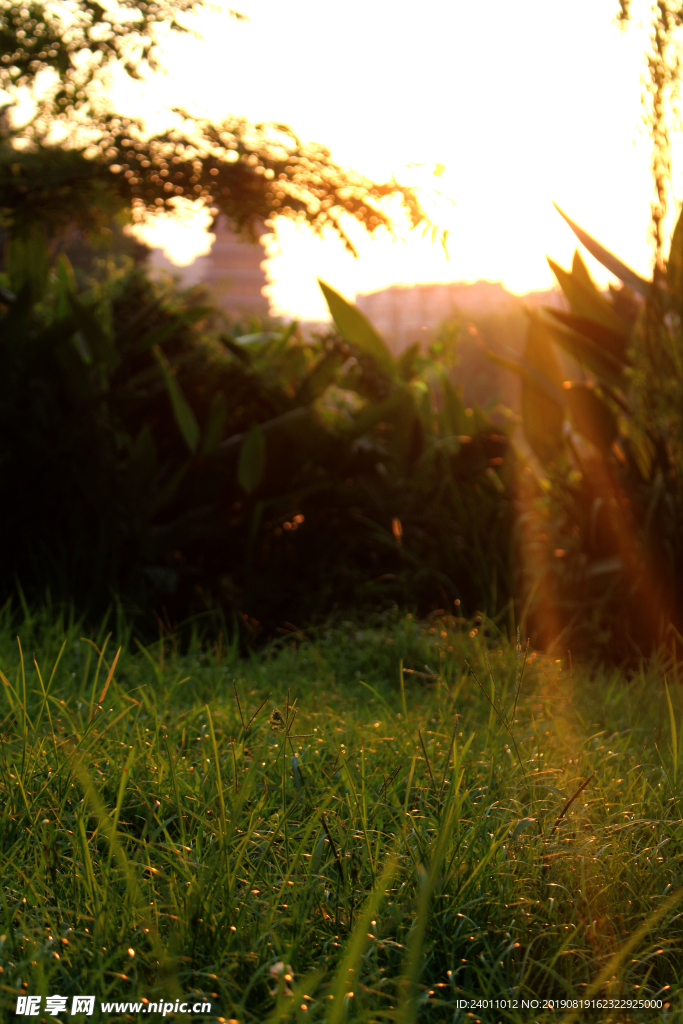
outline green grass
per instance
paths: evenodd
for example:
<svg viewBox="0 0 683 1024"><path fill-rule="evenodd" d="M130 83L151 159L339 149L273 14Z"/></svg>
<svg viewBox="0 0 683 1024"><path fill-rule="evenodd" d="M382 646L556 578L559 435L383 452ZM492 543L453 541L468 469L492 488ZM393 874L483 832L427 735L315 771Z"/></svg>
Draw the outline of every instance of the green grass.
<svg viewBox="0 0 683 1024"><path fill-rule="evenodd" d="M215 1016L238 1021L538 1021L561 1016L543 1010L543 1000L661 999L663 1008L577 1011L577 1019L683 1021L683 825L681 809L681 684L675 669L668 672L670 706L661 669L653 666L628 682L618 675L592 674L530 654L513 711L524 659L491 624L438 620L430 624L397 615L362 627L346 622L309 640L299 633L245 661L220 638L179 654L171 637L143 650L126 634L114 673L115 640L81 641L78 626L28 619L13 632L7 620L0 627L2 876L0 1007L12 1020L18 994L95 994L100 1001L207 999ZM110 1012L105 1019L152 1019L149 1014ZM467 999L498 1000L497 1007L464 1008ZM590 781L562 816L566 803L590 776Z"/></svg>

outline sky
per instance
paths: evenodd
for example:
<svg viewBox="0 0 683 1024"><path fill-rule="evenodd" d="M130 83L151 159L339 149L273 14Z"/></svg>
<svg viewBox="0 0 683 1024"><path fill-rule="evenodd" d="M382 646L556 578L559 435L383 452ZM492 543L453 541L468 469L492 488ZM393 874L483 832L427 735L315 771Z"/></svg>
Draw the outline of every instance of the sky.
<svg viewBox="0 0 683 1024"><path fill-rule="evenodd" d="M275 312L313 319L327 315L315 278L321 277L349 296L401 282L499 280L515 294L553 286L545 254L568 265L576 239L553 208L553 201L640 273L648 274L653 260L648 235L651 196L650 143L642 122L641 97L644 48L648 29L647 5L631 5L645 20L622 32L615 23L617 0L487 0L423 0L418 4L401 0L345 0L344 5L305 0L246 0L237 6L249 19L237 22L225 10L202 14L193 23L204 38L169 38L162 49L166 72L134 86L118 86L118 103L161 123L164 109L175 104L216 117L234 114L289 123L301 138L326 144L337 161L380 181L392 177L417 187L430 216L449 231L448 255L419 230L393 240L383 232L372 238L353 232L361 256L355 261L334 237L316 238L306 228L279 220L267 243L270 299ZM206 215L187 218L181 226L162 222L146 234L180 265L207 250ZM604 285L609 275L588 258L597 280Z"/></svg>

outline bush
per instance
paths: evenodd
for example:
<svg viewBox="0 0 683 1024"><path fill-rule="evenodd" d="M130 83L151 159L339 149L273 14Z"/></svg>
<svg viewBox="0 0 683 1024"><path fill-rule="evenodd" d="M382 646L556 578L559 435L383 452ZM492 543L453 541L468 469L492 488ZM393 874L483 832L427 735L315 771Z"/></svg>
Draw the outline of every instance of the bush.
<svg viewBox="0 0 683 1024"><path fill-rule="evenodd" d="M541 466L541 473L527 472L521 476L524 548L524 587L537 642L618 661L636 660L663 645L680 645L683 621L683 221L678 221L666 270L657 270L651 283L639 277L567 218L580 240L624 284L603 295L595 285L577 250L570 272L550 262L568 302L569 310L548 309L532 315L524 357L508 365L520 375L524 436ZM554 348L562 347L570 371L562 369Z"/></svg>
<svg viewBox="0 0 683 1024"><path fill-rule="evenodd" d="M179 294L149 280L142 268L128 264L86 288L79 288L64 254L51 265L44 239L36 232L8 243L3 289L0 401L4 536L9 538L0 578L5 597L14 590L16 579L29 597L41 598L46 590L95 614L119 594L128 608L177 619L216 608L238 615L253 636L264 636L340 606L401 602L427 608L459 601L470 611L500 612L510 595L509 551L512 457L505 432L477 409L466 409L448 380L448 367L411 349L396 361L361 312L323 285L337 328L306 341L295 326L236 337L222 331L217 315L196 290Z"/></svg>

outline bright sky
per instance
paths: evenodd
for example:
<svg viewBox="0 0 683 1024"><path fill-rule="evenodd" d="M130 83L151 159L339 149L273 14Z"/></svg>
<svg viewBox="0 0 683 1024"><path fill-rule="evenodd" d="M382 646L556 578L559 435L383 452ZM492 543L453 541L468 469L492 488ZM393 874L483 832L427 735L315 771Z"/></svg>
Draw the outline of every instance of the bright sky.
<svg viewBox="0 0 683 1024"><path fill-rule="evenodd" d="M354 232L361 256L354 261L334 238L319 240L304 229L281 221L268 245L271 302L277 311L308 318L325 317L326 311L315 280L319 275L350 296L398 282L497 279L517 293L553 285L545 253L567 265L574 248L574 237L551 205L553 199L583 226L642 274L652 266L647 233L651 192L649 141L642 125L640 101L643 52L648 30L648 6L631 5L645 20L622 34L614 22L618 0L487 0L391 0L348 0L343 4L306 0L233 0L250 21L238 23L226 13L203 14L196 22L204 40L171 39L164 52L168 75L149 82L125 103L148 112L177 104L218 117L230 113L289 123L301 138L325 143L336 160L381 181L391 176L421 186L425 206L450 233L448 262L440 246L414 232L396 243L385 235L371 239ZM174 230L162 226L153 237L180 264L208 247L200 221ZM597 279L604 283L609 276L593 263ZM446 166L440 177L433 174L436 165Z"/></svg>

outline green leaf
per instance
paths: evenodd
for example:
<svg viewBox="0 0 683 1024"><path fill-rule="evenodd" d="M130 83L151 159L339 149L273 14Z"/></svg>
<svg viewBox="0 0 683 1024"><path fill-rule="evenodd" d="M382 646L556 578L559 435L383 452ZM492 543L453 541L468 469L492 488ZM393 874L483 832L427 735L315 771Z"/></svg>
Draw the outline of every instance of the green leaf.
<svg viewBox="0 0 683 1024"><path fill-rule="evenodd" d="M510 835L510 838L514 839L525 832L532 826L537 824L537 819L532 817L526 817L519 821Z"/></svg>
<svg viewBox="0 0 683 1024"><path fill-rule="evenodd" d="M57 259L55 265L57 288L55 307L55 317L61 319L67 317L71 311L70 297L76 295L77 289L73 268L66 254L61 253Z"/></svg>
<svg viewBox="0 0 683 1024"><path fill-rule="evenodd" d="M228 406L227 400L223 391L216 391L212 398L201 444L201 454L205 456L211 454L216 451L220 442L227 418Z"/></svg>
<svg viewBox="0 0 683 1024"><path fill-rule="evenodd" d="M361 352L372 357L379 368L393 378L396 374L395 362L386 344L367 318L356 306L349 302L319 278L319 283L334 321L342 337Z"/></svg>
<svg viewBox="0 0 683 1024"><path fill-rule="evenodd" d="M571 383L569 388L565 382L565 397L576 429L602 452L608 451L617 436L618 427L616 418L611 410L590 385L582 382Z"/></svg>
<svg viewBox="0 0 683 1024"><path fill-rule="evenodd" d="M485 354L491 361L515 373L522 378L526 378L544 392L553 400L560 405L565 405L566 401L563 392L556 383L552 383L536 368L527 363L525 359L511 352L511 358L506 358L490 350L486 350ZM470 420L470 429L473 424Z"/></svg>
<svg viewBox="0 0 683 1024"><path fill-rule="evenodd" d="M615 332L593 319L550 307L543 307L544 311L571 330L588 338L607 358L620 364L622 370L629 362L628 353L629 339L621 332Z"/></svg>
<svg viewBox="0 0 683 1024"><path fill-rule="evenodd" d="M34 227L29 231L18 234L11 235L6 244L5 266L10 290L16 294L25 289L29 289L33 303L41 300L47 286L50 267L50 253L41 227Z"/></svg>
<svg viewBox="0 0 683 1024"><path fill-rule="evenodd" d="M667 265L667 282L670 293L681 305L683 301L683 208L675 225Z"/></svg>
<svg viewBox="0 0 683 1024"><path fill-rule="evenodd" d="M403 351L398 359L398 368L400 377L405 381L409 381L414 377L417 372L417 368L416 364L420 354L420 345L416 342L408 347Z"/></svg>
<svg viewBox="0 0 683 1024"><path fill-rule="evenodd" d="M626 341L595 321L569 313L544 307L544 312L550 314L550 319L546 323L555 341L578 363L601 380L612 385L622 386L624 382L624 371L630 362L626 354ZM625 357L615 356L611 342L618 339Z"/></svg>
<svg viewBox="0 0 683 1024"><path fill-rule="evenodd" d="M524 373L521 382L521 408L524 433L529 445L542 463L549 463L561 447L564 416L563 405L530 373ZM552 335L538 314L533 314L530 325L524 355L524 361L532 372L553 388L561 389L561 372L552 344Z"/></svg>
<svg viewBox="0 0 683 1024"><path fill-rule="evenodd" d="M579 276L565 270L548 257L548 262L559 283L562 290L568 300L573 313L595 320L616 333L628 335L628 327L616 314L608 300L591 285L589 285Z"/></svg>
<svg viewBox="0 0 683 1024"><path fill-rule="evenodd" d="M471 419L466 416L464 403L461 396L460 389L456 389L448 378L444 378L442 382L444 408L444 412L448 433L455 435L470 435L472 428Z"/></svg>
<svg viewBox="0 0 683 1024"><path fill-rule="evenodd" d="M348 436L357 437L369 432L382 421L399 417L407 419L412 419L416 413L415 400L409 385L403 383L393 391L391 395L383 401L378 403L368 403L355 417L348 432Z"/></svg>
<svg viewBox="0 0 683 1024"><path fill-rule="evenodd" d="M63 295L68 303L74 322L86 340L88 349L92 355L93 363L107 377L115 368L119 360L119 355L111 335L104 322L103 309L83 300L80 296L70 291L64 291Z"/></svg>
<svg viewBox="0 0 683 1024"><path fill-rule="evenodd" d="M167 359L158 346L153 346L152 350L159 365L165 382L178 428L191 454L195 454L199 445L200 433L198 424L193 412L172 372Z"/></svg>
<svg viewBox="0 0 683 1024"><path fill-rule="evenodd" d="M576 249L573 256L572 263L572 275L580 282L588 288L595 292L598 292L598 288L593 280L587 267L578 249Z"/></svg>
<svg viewBox="0 0 683 1024"><path fill-rule="evenodd" d="M248 494L253 493L262 481L265 473L266 463L266 441L264 432L259 424L254 424L250 429L241 447L237 473L238 482Z"/></svg>
<svg viewBox="0 0 683 1024"><path fill-rule="evenodd" d="M320 396L332 382L344 359L341 353L336 350L323 355L304 378L299 386L296 396L296 404L308 404Z"/></svg>
<svg viewBox="0 0 683 1024"><path fill-rule="evenodd" d="M634 271L627 266L569 218L556 203L552 203L557 210L587 250L608 270L629 287L647 297L650 287L650 282L642 278Z"/></svg>

